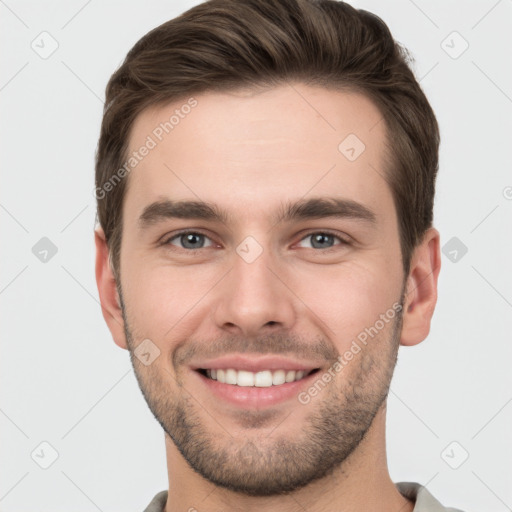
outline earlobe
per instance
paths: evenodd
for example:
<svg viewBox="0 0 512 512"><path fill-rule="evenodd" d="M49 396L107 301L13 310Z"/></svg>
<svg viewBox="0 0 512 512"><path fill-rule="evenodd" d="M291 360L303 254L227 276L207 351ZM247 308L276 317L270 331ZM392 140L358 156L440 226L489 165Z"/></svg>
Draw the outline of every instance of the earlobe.
<svg viewBox="0 0 512 512"><path fill-rule="evenodd" d="M122 348L127 349L126 338L124 328L124 322L116 282L112 270L110 262L108 246L102 228L98 227L95 231L96 259L95 274L99 294L102 313L104 318L111 333L115 343Z"/></svg>
<svg viewBox="0 0 512 512"><path fill-rule="evenodd" d="M422 242L415 248L411 261L411 268L409 273L404 301L403 321L400 345L410 346L418 344L426 338L430 330L430 324L437 300L437 286L441 263L440 248L440 234L435 228L431 228L426 232Z"/></svg>

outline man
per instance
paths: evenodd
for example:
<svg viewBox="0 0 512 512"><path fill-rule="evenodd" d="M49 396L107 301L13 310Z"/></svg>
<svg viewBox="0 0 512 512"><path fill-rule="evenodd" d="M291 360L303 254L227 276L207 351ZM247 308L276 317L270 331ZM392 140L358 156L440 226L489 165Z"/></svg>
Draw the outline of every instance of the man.
<svg viewBox="0 0 512 512"><path fill-rule="evenodd" d="M103 314L116 344L128 350L142 393L165 434L169 488L157 494L145 511L370 511L418 512L447 510L419 483L392 483L387 469L385 439L386 400L400 345L415 345L427 337L436 301L440 265L439 232L432 226L434 187L438 164L439 131L433 111L407 64L406 53L393 40L385 24L374 15L331 0L210 0L151 31L136 44L107 85L105 110L97 153L96 190L100 226L96 231L96 275Z"/></svg>

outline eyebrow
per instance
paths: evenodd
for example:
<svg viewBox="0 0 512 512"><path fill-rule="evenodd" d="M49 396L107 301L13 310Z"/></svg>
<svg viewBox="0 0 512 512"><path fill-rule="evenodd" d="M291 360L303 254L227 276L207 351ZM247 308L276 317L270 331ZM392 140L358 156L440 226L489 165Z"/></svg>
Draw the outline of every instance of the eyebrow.
<svg viewBox="0 0 512 512"><path fill-rule="evenodd" d="M330 217L355 219L373 225L377 223L376 214L370 209L362 204L352 200L332 197L321 197L284 203L273 218L274 223L278 223ZM200 201L175 201L164 199L152 203L145 207L138 221L141 230L171 218L205 220L227 224L231 217L227 211L211 203Z"/></svg>

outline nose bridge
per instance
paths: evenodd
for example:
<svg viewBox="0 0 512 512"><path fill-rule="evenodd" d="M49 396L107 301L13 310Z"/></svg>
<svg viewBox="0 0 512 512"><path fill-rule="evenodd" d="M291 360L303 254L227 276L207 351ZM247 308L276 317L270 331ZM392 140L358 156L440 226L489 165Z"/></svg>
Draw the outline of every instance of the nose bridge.
<svg viewBox="0 0 512 512"><path fill-rule="evenodd" d="M215 310L215 321L219 328L227 329L248 335L254 335L264 328L290 328L295 316L294 312L293 295L276 274L274 259L269 249L260 245L256 246L255 240L250 240L248 236L235 250L232 260L232 268L222 285L217 298L217 306Z"/></svg>

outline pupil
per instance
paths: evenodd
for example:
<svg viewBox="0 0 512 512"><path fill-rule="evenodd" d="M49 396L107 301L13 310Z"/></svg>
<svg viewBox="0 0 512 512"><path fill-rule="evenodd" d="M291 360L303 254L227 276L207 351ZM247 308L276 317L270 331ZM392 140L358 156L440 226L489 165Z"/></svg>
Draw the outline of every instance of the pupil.
<svg viewBox="0 0 512 512"><path fill-rule="evenodd" d="M324 234L318 234L313 237L313 246L316 247L315 243L320 245L325 244L327 243L328 246L332 245L328 242L332 241L332 235Z"/></svg>
<svg viewBox="0 0 512 512"><path fill-rule="evenodd" d="M193 234L189 234L184 236L184 246L187 247L194 247L194 245L200 245L202 244L198 244L202 235Z"/></svg>

